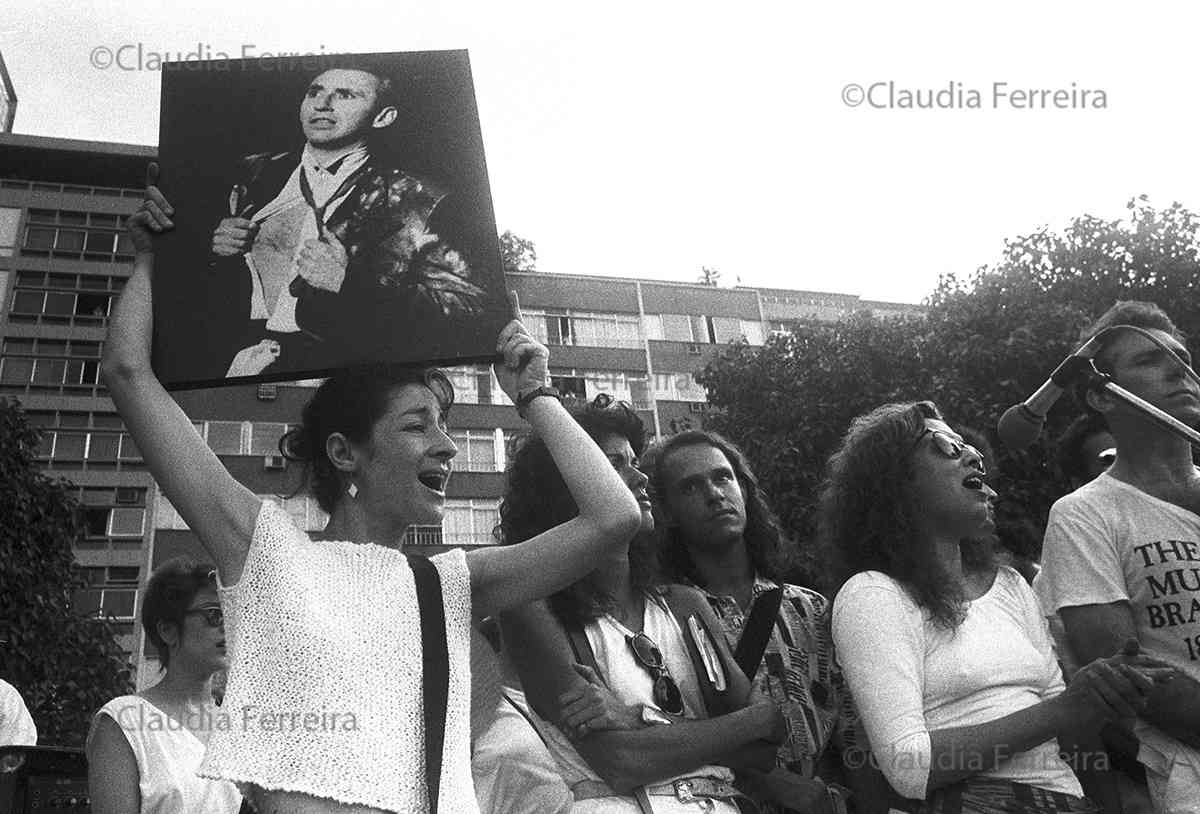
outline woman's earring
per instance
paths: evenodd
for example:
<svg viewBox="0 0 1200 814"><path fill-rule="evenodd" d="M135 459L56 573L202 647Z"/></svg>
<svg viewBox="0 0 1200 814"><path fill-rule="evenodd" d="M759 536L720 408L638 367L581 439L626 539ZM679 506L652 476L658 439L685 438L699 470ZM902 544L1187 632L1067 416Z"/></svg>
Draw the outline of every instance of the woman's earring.
<svg viewBox="0 0 1200 814"><path fill-rule="evenodd" d="M355 483L351 482L348 486L346 490L347 493L351 499L356 499L359 490Z"/></svg>

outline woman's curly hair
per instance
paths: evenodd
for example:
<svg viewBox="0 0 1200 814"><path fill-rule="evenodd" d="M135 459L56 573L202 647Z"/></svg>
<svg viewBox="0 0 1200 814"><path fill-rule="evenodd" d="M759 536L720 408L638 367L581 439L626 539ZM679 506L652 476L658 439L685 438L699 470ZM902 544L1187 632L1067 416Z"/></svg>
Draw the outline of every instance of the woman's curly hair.
<svg viewBox="0 0 1200 814"><path fill-rule="evenodd" d="M505 495L500 505L500 525L493 534L504 544L518 544L576 517L579 510L543 440L534 434L519 441L509 458ZM590 437L599 442L610 436L619 436L628 440L635 456L640 456L645 446L645 427L635 412L626 405L602 394L590 403L567 403L570 413ZM551 610L563 625L578 626L594 620L616 608L616 598L601 589L598 570L548 598ZM629 544L630 577L635 589L650 590L659 583L656 545L652 533L638 533Z"/></svg>
<svg viewBox="0 0 1200 814"><path fill-rule="evenodd" d="M909 485L914 477L912 464L914 447L925 428L925 419L943 420L935 404L923 402L884 405L853 420L838 450L829 459L817 511L817 525L821 546L832 557L835 583L839 587L856 573L875 569L900 582L919 606L928 612L937 626L953 631L964 619L967 603L957 580L952 578L931 546L919 536ZM977 546L965 540L972 553L965 565L973 570L991 566L991 558L978 556Z"/></svg>
<svg viewBox="0 0 1200 814"><path fill-rule="evenodd" d="M671 452L688 446L707 445L719 450L728 460L744 495L746 510L746 525L744 536L751 562L758 575L776 581L784 581L794 566L794 550L783 530L745 456L738 447L718 433L702 430L688 430L665 438L656 439L641 458L643 471L648 475L651 496L659 507L666 505L666 485L664 480L663 463ZM704 581L695 567L678 527L666 527L659 532L664 574L667 579L703 586Z"/></svg>
<svg viewBox="0 0 1200 814"><path fill-rule="evenodd" d="M301 424L288 430L279 441L280 452L286 459L304 463L301 490L306 483L322 509L332 514L344 490L343 479L326 454L326 442L331 433L341 433L355 443L366 443L375 424L387 412L394 389L412 384L425 386L435 395L444 417L454 403L454 388L444 372L435 368L417 368L379 364L345 369L322 383L302 411Z"/></svg>

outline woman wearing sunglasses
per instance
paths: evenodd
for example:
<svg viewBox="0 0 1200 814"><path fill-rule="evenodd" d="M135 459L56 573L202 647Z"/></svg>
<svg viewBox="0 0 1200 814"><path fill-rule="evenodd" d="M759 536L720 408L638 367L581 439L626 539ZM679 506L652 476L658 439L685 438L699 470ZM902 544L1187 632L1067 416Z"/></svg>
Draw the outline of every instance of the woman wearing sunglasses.
<svg viewBox="0 0 1200 814"><path fill-rule="evenodd" d="M199 778L197 774L211 732L227 720L213 701L213 675L227 668L225 635L213 568L180 558L162 564L151 575L143 598L141 614L144 631L158 653L163 672L160 682L136 695L121 696L107 703L96 715L87 743L91 811L95 814L236 814L241 804L241 796L231 782Z"/></svg>
<svg viewBox="0 0 1200 814"><path fill-rule="evenodd" d="M1170 670L1130 648L1124 653L1088 664L1065 690L1044 620L1031 590L1014 569L994 566L986 546L971 543L991 535L993 491L986 483L983 457L947 425L931 402L887 405L855 420L830 462L819 508L820 533L835 558L841 588L834 603L833 630L838 656L868 732L874 759L901 798L893 807L936 814L1095 811L1059 752L1055 739L1080 727L1097 727L1107 720L1136 714L1155 681L1169 679Z"/></svg>
<svg viewBox="0 0 1200 814"><path fill-rule="evenodd" d="M659 587L652 514L646 478L635 466L644 444L644 425L629 407L602 396L590 405L573 410L576 419L607 455L642 509L642 530L589 575L543 602L503 615L505 646L514 660L530 704L541 717L555 722L574 743L565 747L561 738L547 738L577 802L571 811L638 812L735 812L748 803L732 786L732 766L770 767L785 733L781 715L770 702L749 704L750 685L732 661L718 622L700 594L686 587ZM515 452L510 465L508 487L501 509L501 530L505 543L518 543L573 516L577 508L542 440L535 436Z"/></svg>

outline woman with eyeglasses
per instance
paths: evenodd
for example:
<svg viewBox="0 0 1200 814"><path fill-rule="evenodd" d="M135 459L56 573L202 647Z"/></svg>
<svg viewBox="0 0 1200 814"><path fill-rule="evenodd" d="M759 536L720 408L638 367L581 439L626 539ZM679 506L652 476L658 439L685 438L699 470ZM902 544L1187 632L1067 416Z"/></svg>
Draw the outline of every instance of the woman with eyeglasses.
<svg viewBox="0 0 1200 814"><path fill-rule="evenodd" d="M223 619L212 566L178 558L159 565L148 581L141 608L142 628L157 651L163 674L157 684L141 692L112 699L97 713L86 743L91 811L95 814L236 814L243 798L231 782L201 778L196 774L212 731L230 720L213 701L213 676L228 667Z"/></svg>
<svg viewBox="0 0 1200 814"><path fill-rule="evenodd" d="M538 715L557 724L573 743L570 748L557 738L548 738L577 802L571 811L640 812L736 812L743 797L732 785L734 767L769 768L785 734L782 716L771 702L750 703L750 685L732 660L718 622L701 595L689 587L659 585L652 515L646 478L635 465L644 444L644 426L630 407L601 396L591 404L573 409L575 419L604 452L641 507L642 528L627 547L621 546L584 578L542 602L503 615L504 643L515 663L528 700ZM505 543L518 543L572 517L578 509L542 439L535 434L512 455L501 513L501 534Z"/></svg>
<svg viewBox="0 0 1200 814"><path fill-rule="evenodd" d="M1065 690L1042 613L1029 586L1014 569L994 566L988 546L975 542L992 534L994 492L986 483L983 457L951 428L931 402L886 405L856 419L829 463L818 512L821 540L832 551L841 587L834 602L833 631L838 657L865 724L875 761L900 797L892 807L914 812L998 814L1095 811L1068 765L1059 756L1056 737L1137 713L1155 681L1168 680L1172 673L1162 663L1137 654L1135 642L1121 654L1086 665Z"/></svg>
<svg viewBox="0 0 1200 814"><path fill-rule="evenodd" d="M227 613L231 663L224 705L240 713L232 726L215 731L200 768L202 776L235 780L259 814L373 814L380 811L477 812L470 767L470 633L473 620L549 594L584 575L610 550L623 546L639 524L637 504L602 452L568 415L548 382L548 352L514 319L499 334L494 370L500 385L546 444L579 505L578 515L519 546L452 550L428 559L406 555L401 544L409 525L441 523L455 448L446 424L454 389L443 372L375 365L340 370L318 387L295 427L280 445L287 458L303 463L307 484L331 520L311 538L277 504L260 498L232 477L157 379L151 366L153 235L173 228L173 209L154 184L157 168L152 165L144 203L128 222L136 253L133 272L113 310L102 366L105 384L152 474L216 563L220 600Z"/></svg>

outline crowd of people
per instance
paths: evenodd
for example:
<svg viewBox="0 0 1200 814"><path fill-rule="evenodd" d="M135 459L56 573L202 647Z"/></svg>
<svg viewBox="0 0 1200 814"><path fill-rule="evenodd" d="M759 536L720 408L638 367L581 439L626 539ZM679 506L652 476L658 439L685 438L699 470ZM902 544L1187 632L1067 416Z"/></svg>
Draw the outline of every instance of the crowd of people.
<svg viewBox="0 0 1200 814"><path fill-rule="evenodd" d="M818 543L834 565L831 596L789 582L795 550L743 452L715 432L688 431L650 441L636 411L607 397L565 405L548 383L548 351L515 319L498 337L495 376L531 429L510 457L496 546L423 558L399 545L407 526L440 522L455 449L445 427L454 389L440 371L370 367L339 372L322 385L282 443L331 521L311 538L280 508L251 494L228 473L154 376L150 363L153 274L153 235L172 228L173 211L152 181L129 227L138 253L133 273L113 313L102 371L113 398L157 482L203 543L214 566L174 560L156 568L143 599L142 623L165 668L159 684L108 703L97 713L87 747L95 814L257 811L263 814L398 812L590 812L1019 813L1153 810L1165 814L1200 811L1200 538L1200 478L1189 443L1101 391L1080 393L1088 414L1063 440L1063 469L1077 489L1054 504L1040 564L1017 570L998 551L989 459L929 401L884 405L854 420L830 460L818 503ZM1177 329L1156 305L1119 302L1089 330L1108 333L1094 362L1117 382L1185 423L1200 424L1200 385ZM227 668L228 684L214 697L214 678Z"/></svg>

